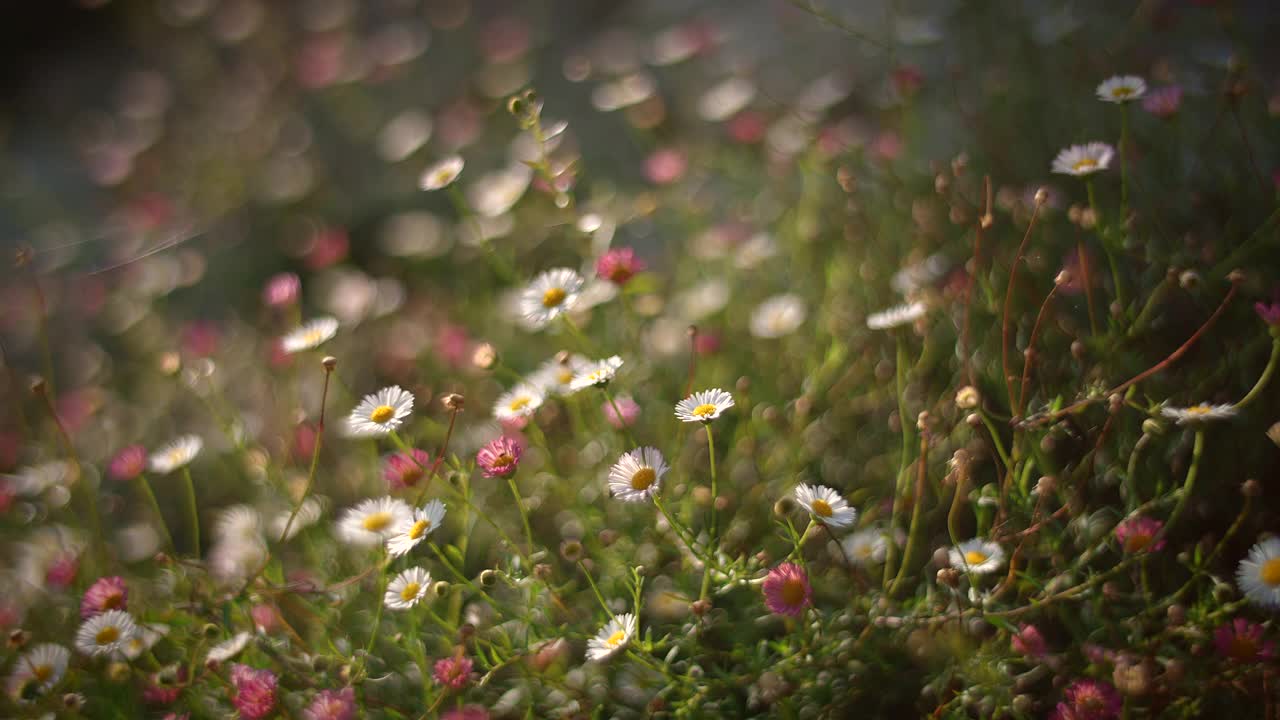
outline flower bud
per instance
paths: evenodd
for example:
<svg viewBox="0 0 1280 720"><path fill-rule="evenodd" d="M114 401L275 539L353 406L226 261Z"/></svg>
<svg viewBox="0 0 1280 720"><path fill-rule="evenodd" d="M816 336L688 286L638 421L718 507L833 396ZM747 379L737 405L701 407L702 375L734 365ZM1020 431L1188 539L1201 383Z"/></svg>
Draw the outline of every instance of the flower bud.
<svg viewBox="0 0 1280 720"><path fill-rule="evenodd" d="M1262 492L1261 484L1255 479L1251 478L1245 481L1241 486L1241 493L1246 497L1259 497Z"/></svg>
<svg viewBox="0 0 1280 720"><path fill-rule="evenodd" d="M955 403L958 408L966 410L970 410L976 408L981 403L981 397L979 391L974 387L970 385L966 385L956 392Z"/></svg>
<svg viewBox="0 0 1280 720"><path fill-rule="evenodd" d="M8 634L8 646L12 649L20 649L26 646L30 639L30 633L21 629L15 629Z"/></svg>
<svg viewBox="0 0 1280 720"><path fill-rule="evenodd" d="M322 360L322 366L326 371L331 372L335 370L338 361L336 357L330 356L325 356Z"/></svg>
<svg viewBox="0 0 1280 720"><path fill-rule="evenodd" d="M457 393L448 393L441 398L442 405L447 409L455 412L463 410L464 405L464 396Z"/></svg>
<svg viewBox="0 0 1280 720"><path fill-rule="evenodd" d="M432 592L435 597L442 597L448 593L451 585L448 581L440 580L432 584Z"/></svg>
<svg viewBox="0 0 1280 720"><path fill-rule="evenodd" d="M579 540L573 539L566 539L560 543L560 554L567 562L576 562L582 558L583 554L583 545Z"/></svg>
<svg viewBox="0 0 1280 720"><path fill-rule="evenodd" d="M107 668L107 677L111 682L122 683L128 680L131 675L131 670L129 664L122 662L112 662Z"/></svg>
<svg viewBox="0 0 1280 720"><path fill-rule="evenodd" d="M491 569L485 569L480 573L479 578L481 585L485 587L492 587L497 583L498 577L497 573Z"/></svg>
<svg viewBox="0 0 1280 720"><path fill-rule="evenodd" d="M793 497L789 495L785 495L776 501L773 507L774 514L780 517L786 517L796 510L797 504Z"/></svg>

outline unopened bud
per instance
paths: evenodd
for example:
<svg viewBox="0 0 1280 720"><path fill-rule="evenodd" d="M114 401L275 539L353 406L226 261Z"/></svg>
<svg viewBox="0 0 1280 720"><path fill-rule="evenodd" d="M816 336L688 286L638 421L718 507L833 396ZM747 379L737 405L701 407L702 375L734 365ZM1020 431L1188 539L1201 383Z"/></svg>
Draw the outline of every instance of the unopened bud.
<svg viewBox="0 0 1280 720"><path fill-rule="evenodd" d="M122 683L128 680L131 675L131 670L129 664L122 662L112 662L107 669L107 676L111 682Z"/></svg>
<svg viewBox="0 0 1280 720"><path fill-rule="evenodd" d="M1189 291L1196 289L1200 286L1200 278L1199 274L1192 270L1186 270L1179 275L1179 283L1182 288Z"/></svg>
<svg viewBox="0 0 1280 720"><path fill-rule="evenodd" d="M1047 188L1041 187L1036 190L1034 197L1035 204L1038 206L1043 206L1048 198Z"/></svg>
<svg viewBox="0 0 1280 720"><path fill-rule="evenodd" d="M560 546L560 554L567 562L576 562L581 559L583 552L583 546L581 542L575 539L563 540Z"/></svg>
<svg viewBox="0 0 1280 720"><path fill-rule="evenodd" d="M1066 269L1062 269L1057 275L1054 281L1055 285L1060 286L1071 283L1073 279L1072 273Z"/></svg>
<svg viewBox="0 0 1280 720"><path fill-rule="evenodd" d="M700 599L690 604L690 608L693 614L698 617L701 617L711 610L712 604L709 599Z"/></svg>
<svg viewBox="0 0 1280 720"><path fill-rule="evenodd" d="M1241 486L1241 493L1246 497L1259 497L1262 492L1262 488L1259 482L1255 479L1249 478Z"/></svg>
<svg viewBox="0 0 1280 720"><path fill-rule="evenodd" d="M958 408L968 410L976 408L981 403L981 397L979 391L974 387L970 385L966 385L956 392L955 403Z"/></svg>
<svg viewBox="0 0 1280 720"><path fill-rule="evenodd" d="M497 352L493 345L486 343L479 343L473 352L472 358L472 362L478 369L491 369L497 360Z"/></svg>
<svg viewBox="0 0 1280 720"><path fill-rule="evenodd" d="M1234 284L1239 284L1245 280L1245 273L1239 269L1233 269L1227 276L1228 281Z"/></svg>
<svg viewBox="0 0 1280 720"><path fill-rule="evenodd" d="M485 569L480 573L479 578L481 585L488 587L492 587L497 583L498 577L497 573L491 569Z"/></svg>
<svg viewBox="0 0 1280 720"><path fill-rule="evenodd" d="M960 577L960 572L954 568L948 567L937 570L936 577L938 584L954 588L959 585Z"/></svg>
<svg viewBox="0 0 1280 720"><path fill-rule="evenodd" d="M442 597L448 593L451 585L448 581L440 580L432 584L432 592L435 597Z"/></svg>
<svg viewBox="0 0 1280 720"><path fill-rule="evenodd" d="M442 405L449 410L457 412L463 409L465 401L463 395L456 393L448 393L441 398Z"/></svg>
<svg viewBox="0 0 1280 720"><path fill-rule="evenodd" d="M1176 603L1169 606L1166 613L1169 624L1175 626L1184 624L1186 620L1186 607Z"/></svg>
<svg viewBox="0 0 1280 720"><path fill-rule="evenodd" d="M338 362L336 357L330 356L325 356L321 361L324 369L329 372L334 371Z"/></svg>
<svg viewBox="0 0 1280 720"><path fill-rule="evenodd" d="M7 641L8 646L12 649L20 649L26 646L30 639L30 633L21 629L14 629L9 633Z"/></svg>
<svg viewBox="0 0 1280 720"><path fill-rule="evenodd" d="M1153 418L1149 418L1144 420L1141 426L1143 433L1155 437L1163 436L1165 430L1164 426L1157 420Z"/></svg>

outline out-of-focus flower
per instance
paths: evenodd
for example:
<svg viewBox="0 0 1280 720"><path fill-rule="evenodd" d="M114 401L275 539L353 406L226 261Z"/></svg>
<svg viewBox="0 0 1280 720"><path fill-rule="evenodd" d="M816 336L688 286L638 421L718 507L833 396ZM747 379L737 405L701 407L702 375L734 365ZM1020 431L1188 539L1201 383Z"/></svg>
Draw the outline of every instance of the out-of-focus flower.
<svg viewBox="0 0 1280 720"><path fill-rule="evenodd" d="M628 247L610 249L596 261L596 269L598 277L622 287L635 275L644 270L646 266L636 255L633 249Z"/></svg>
<svg viewBox="0 0 1280 720"><path fill-rule="evenodd" d="M520 301L520 312L529 325L535 329L544 327L560 315L573 309L576 304L584 283L583 278L574 270L567 268L558 268L538 274L521 294Z"/></svg>
<svg viewBox="0 0 1280 720"><path fill-rule="evenodd" d="M384 461L383 476L391 490L398 490L417 486L418 482L424 477L430 461L429 454L425 451L418 449L412 449L410 453L398 452L388 456Z"/></svg>
<svg viewBox="0 0 1280 720"><path fill-rule="evenodd" d="M109 610L127 610L127 588L123 578L116 576L106 576L98 579L86 590L82 598L80 613L83 620Z"/></svg>
<svg viewBox="0 0 1280 720"><path fill-rule="evenodd" d="M603 360L590 363L579 372L570 383L570 389L576 391L591 387L605 386L614 376L619 368L623 365L623 361L620 357L615 355Z"/></svg>
<svg viewBox="0 0 1280 720"><path fill-rule="evenodd" d="M838 492L824 485L799 484L794 491L797 502L820 523L837 528L850 526L856 521L857 513Z"/></svg>
<svg viewBox="0 0 1280 720"><path fill-rule="evenodd" d="M454 656L440 659L433 665L433 676L436 682L454 690L461 690L468 684L473 667L473 660L459 654Z"/></svg>
<svg viewBox="0 0 1280 720"><path fill-rule="evenodd" d="M405 502L389 497L364 500L355 507L347 509L339 520L337 526L338 534L349 544L366 547L380 544L392 535L397 527L412 515L411 509Z"/></svg>
<svg viewBox="0 0 1280 720"><path fill-rule="evenodd" d="M373 437L386 435L400 427L404 420L412 411L414 404L414 396L398 386L391 386L364 397L359 405L353 410L348 418L348 434L354 437Z"/></svg>
<svg viewBox="0 0 1280 720"><path fill-rule="evenodd" d="M651 447L642 447L623 454L611 468L608 475L608 486L614 497L625 502L641 502L650 499L658 491L662 478L669 469L660 451Z"/></svg>
<svg viewBox="0 0 1280 720"><path fill-rule="evenodd" d="M123 652L127 643L137 632L137 625L132 616L122 610L109 610L92 617L83 623L77 632L75 643L76 647L82 654L94 656L112 656Z"/></svg>
<svg viewBox="0 0 1280 720"><path fill-rule="evenodd" d="M1139 76L1114 76L1104 81L1097 87L1096 94L1100 100L1113 103L1121 103L1128 102L1142 98L1147 89L1145 81Z"/></svg>
<svg viewBox="0 0 1280 720"><path fill-rule="evenodd" d="M1119 716L1123 706L1123 700L1114 686L1107 682L1089 679L1080 679L1071 684L1064 692L1064 702L1059 703L1053 716L1059 720L1110 720Z"/></svg>
<svg viewBox="0 0 1280 720"><path fill-rule="evenodd" d="M699 391L679 402L675 408L675 417L684 422L697 422L708 423L718 418L723 412L735 406L732 395L718 387L707 390Z"/></svg>
<svg viewBox="0 0 1280 720"><path fill-rule="evenodd" d="M441 716L441 720L489 720L490 716L489 712L483 707L478 705L471 704L458 708L454 708L444 712Z"/></svg>
<svg viewBox="0 0 1280 720"><path fill-rule="evenodd" d="M356 715L356 705L353 687L346 687L339 690L323 690L318 693L310 704L303 712L304 720L353 720Z"/></svg>
<svg viewBox="0 0 1280 720"><path fill-rule="evenodd" d="M217 325L209 321L194 321L184 326L182 333L182 347L189 355L199 358L209 357L216 353L221 335Z"/></svg>
<svg viewBox="0 0 1280 720"><path fill-rule="evenodd" d="M631 613L625 613L616 616L599 631L596 635L588 640L587 658L592 661L602 661L611 657L626 647L637 630L637 623L635 615Z"/></svg>
<svg viewBox="0 0 1280 720"><path fill-rule="evenodd" d="M542 405L544 398L543 392L531 384L521 384L499 397L494 407L494 416L501 421L519 420L529 417Z"/></svg>
<svg viewBox="0 0 1280 720"><path fill-rule="evenodd" d="M959 570L977 575L987 574L996 571L1003 565L1004 557L1004 550L999 544L978 538L961 543L950 550L949 555L951 565Z"/></svg>
<svg viewBox="0 0 1280 720"><path fill-rule="evenodd" d="M775 614L799 617L806 608L812 605L812 591L806 571L797 564L787 562L779 565L771 570L766 577L762 586L766 607Z"/></svg>
<svg viewBox="0 0 1280 720"><path fill-rule="evenodd" d="M14 663L13 670L7 681L7 688L11 697L20 698L24 696L23 689L33 684L43 693L51 691L62 679L67 669L70 658L70 651L64 646L52 643L42 643L33 647L25 653Z"/></svg>
<svg viewBox="0 0 1280 720"><path fill-rule="evenodd" d="M68 587L74 580L79 568L78 554L73 553L62 553L53 560L46 569L45 582L49 587L59 589Z"/></svg>
<svg viewBox="0 0 1280 720"><path fill-rule="evenodd" d="M437 162L425 170L420 177L419 186L423 191L432 191L444 188L453 183L464 169L465 163L461 156L453 155Z"/></svg>
<svg viewBox="0 0 1280 720"><path fill-rule="evenodd" d="M1280 327L1280 298L1269 303L1256 302L1254 308L1259 317L1267 324L1273 328Z"/></svg>
<svg viewBox="0 0 1280 720"><path fill-rule="evenodd" d="M231 668L230 677L233 687L231 703L245 720L261 720L269 716L274 709L278 679L274 673L266 669L255 669L243 664L236 664Z"/></svg>
<svg viewBox="0 0 1280 720"><path fill-rule="evenodd" d="M1083 145L1073 145L1060 151L1052 162L1051 168L1053 172L1075 176L1083 176L1107 169L1115 153L1114 149L1108 144L1100 142L1091 142Z"/></svg>
<svg viewBox="0 0 1280 720"><path fill-rule="evenodd" d="M655 185L666 185L676 182L684 176L688 166L687 156L683 151L673 148L661 148L650 154L644 161L644 172L645 178Z"/></svg>
<svg viewBox="0 0 1280 720"><path fill-rule="evenodd" d="M336 264L347 257L349 250L349 239L346 231L341 228L325 228L313 233L310 245L304 259L305 264L309 270L319 270Z"/></svg>
<svg viewBox="0 0 1280 720"><path fill-rule="evenodd" d="M233 659L243 652L252 639L252 635L248 632L243 631L213 646L206 655L205 664L215 666Z"/></svg>
<svg viewBox="0 0 1280 720"><path fill-rule="evenodd" d="M1243 618L1237 618L1218 627L1214 632L1214 643L1219 654L1228 659L1242 663L1256 663L1270 660L1275 657L1275 643L1265 639L1263 626Z"/></svg>
<svg viewBox="0 0 1280 720"><path fill-rule="evenodd" d="M1115 536L1126 553L1145 551L1155 552L1163 549L1166 543L1164 539L1151 543L1163 527L1163 523L1156 519L1144 516L1137 516L1119 524L1115 530Z"/></svg>
<svg viewBox="0 0 1280 720"><path fill-rule="evenodd" d="M632 426L640 414L640 406L628 395L619 395L611 402L607 400L602 404L601 409L606 419L614 428L621 429Z"/></svg>
<svg viewBox="0 0 1280 720"><path fill-rule="evenodd" d="M421 567L414 567L401 572L388 584L384 597L384 602L387 607L394 610L406 610L411 608L424 598L430 590L431 582L430 573Z"/></svg>
<svg viewBox="0 0 1280 720"><path fill-rule="evenodd" d="M1011 635L1011 647L1014 652L1029 658L1041 658L1047 653L1047 645L1037 626L1025 623L1018 626L1017 632Z"/></svg>
<svg viewBox="0 0 1280 720"><path fill-rule="evenodd" d="M291 306L297 302L301 291L301 282L298 276L293 273L286 272L277 274L268 279L263 289L263 303L269 307L277 308Z"/></svg>
<svg viewBox="0 0 1280 720"><path fill-rule="evenodd" d="M1161 408L1161 413L1164 417L1174 420L1179 425L1195 424L1212 421L1230 419L1236 416L1238 412L1234 405L1224 404L1215 405L1202 403L1197 405L1183 408L1166 406Z"/></svg>
<svg viewBox="0 0 1280 720"><path fill-rule="evenodd" d="M752 335L759 338L773 339L790 334L800 327L807 315L805 304L798 295L788 293L771 297L760 304L752 313L749 327Z"/></svg>
<svg viewBox="0 0 1280 720"><path fill-rule="evenodd" d="M528 379L528 383L539 388L546 393L562 396L571 395L574 391L571 386L573 379L589 365L589 360L581 355L571 354L558 354L557 356L544 362Z"/></svg>
<svg viewBox="0 0 1280 720"><path fill-rule="evenodd" d="M408 553L441 525L446 513L445 505L439 499L433 499L422 507L413 509L410 516L402 521L395 529L394 533L387 541L388 554L392 557L398 557Z"/></svg>
<svg viewBox="0 0 1280 720"><path fill-rule="evenodd" d="M909 324L924 316L927 308L923 302L913 302L908 304L898 306L869 315L866 320L867 327L874 330L894 328Z"/></svg>
<svg viewBox="0 0 1280 720"><path fill-rule="evenodd" d="M281 346L284 352L292 354L318 347L334 337L339 327L339 321L332 317L321 317L308 322L284 336L281 341Z"/></svg>
<svg viewBox="0 0 1280 720"><path fill-rule="evenodd" d="M522 452L522 447L512 438L505 436L501 436L489 442L477 454L477 463L482 468L484 476L491 478L499 477L506 478L514 474L517 470Z"/></svg>
<svg viewBox="0 0 1280 720"><path fill-rule="evenodd" d="M193 461L203 447L203 441L198 435L186 435L178 438L151 455L149 459L149 466L152 472L160 474L168 474L185 467Z"/></svg>
<svg viewBox="0 0 1280 720"><path fill-rule="evenodd" d="M1240 562L1237 571L1237 584L1247 599L1260 606L1271 608L1280 608L1280 538L1270 538L1253 546L1245 559Z"/></svg>
<svg viewBox="0 0 1280 720"><path fill-rule="evenodd" d="M842 540L841 545L844 554L854 565L865 566L883 561L886 554L888 542L883 530L872 528L853 533Z"/></svg>
<svg viewBox="0 0 1280 720"><path fill-rule="evenodd" d="M119 450L110 462L108 471L111 477L120 481L127 481L136 478L146 470L148 461L146 448L140 445L132 445Z"/></svg>
<svg viewBox="0 0 1280 720"><path fill-rule="evenodd" d="M1171 85L1154 89L1142 99L1142 106L1147 112L1160 118L1169 118L1176 114L1180 108L1184 90L1179 85Z"/></svg>

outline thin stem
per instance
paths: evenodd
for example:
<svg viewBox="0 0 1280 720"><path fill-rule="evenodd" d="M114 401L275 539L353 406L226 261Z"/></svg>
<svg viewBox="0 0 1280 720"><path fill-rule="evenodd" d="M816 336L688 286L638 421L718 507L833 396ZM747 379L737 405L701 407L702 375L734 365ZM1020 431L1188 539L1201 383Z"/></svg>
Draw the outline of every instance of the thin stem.
<svg viewBox="0 0 1280 720"><path fill-rule="evenodd" d="M614 412L619 424L621 430L632 447L639 447L631 433L630 429L624 418L611 393L609 392L607 384L599 386Z"/></svg>
<svg viewBox="0 0 1280 720"><path fill-rule="evenodd" d="M696 339L699 331L695 325L690 325L687 331L690 343L689 352L689 359L686 385L684 391L684 396L689 396L692 392L696 371L697 348Z"/></svg>
<svg viewBox="0 0 1280 720"><path fill-rule="evenodd" d="M1142 451L1150 442L1151 435L1144 433L1135 444L1128 461L1124 484L1127 506L1130 511L1138 504L1137 473L1137 464Z"/></svg>
<svg viewBox="0 0 1280 720"><path fill-rule="evenodd" d="M199 521L197 501L194 486L189 467L183 466L182 472L185 485L188 504L188 521L190 525L193 539L194 556L199 559L201 551Z"/></svg>
<svg viewBox="0 0 1280 720"><path fill-rule="evenodd" d="M707 441L709 453L711 505L710 531L707 551L709 556L713 554L715 549L718 545L718 514L716 506L718 495L716 462L715 461L715 444L710 421L703 424L707 435ZM712 568L710 564L705 564L700 593L700 600L705 600L709 592Z"/></svg>
<svg viewBox="0 0 1280 720"><path fill-rule="evenodd" d="M904 476L909 462L911 442L909 424L906 416L905 399L905 389L907 358L905 332L899 329L896 333L896 354L895 363L896 391L899 423L902 435L902 445L898 472L895 477L894 493L891 508L890 529L890 537L886 545L886 557L882 584L887 588L897 569L897 556L896 543L892 538L893 531L898 527Z"/></svg>
<svg viewBox="0 0 1280 720"><path fill-rule="evenodd" d="M611 620L615 619L615 615L603 597L590 573L586 568L583 562L580 559L577 564L587 579L594 594L601 606L609 616Z"/></svg>
<svg viewBox="0 0 1280 720"><path fill-rule="evenodd" d="M1129 114L1128 103L1121 103L1121 136L1119 148L1119 159L1121 175L1121 221L1122 225L1127 216L1129 204L1128 197L1128 179L1127 158L1129 146Z"/></svg>
<svg viewBox="0 0 1280 720"><path fill-rule="evenodd" d="M915 563L919 547L924 541L923 535L925 529L922 522L925 490L926 485L928 436L926 432L921 432L920 455L918 461L918 471L913 508L907 543L903 555L903 559L897 575L890 589L890 596L898 597L905 587L910 566Z"/></svg>
<svg viewBox="0 0 1280 720"><path fill-rule="evenodd" d="M1077 240L1077 252L1079 259L1083 285L1086 296L1086 301L1090 324L1091 335L1097 337L1098 333L1090 261L1084 245L1083 240Z"/></svg>
<svg viewBox="0 0 1280 720"><path fill-rule="evenodd" d="M1004 381L1008 392L1010 408L1014 406L1012 371L1010 361L1010 318L1012 299L1012 295L1015 285L1018 266L1022 261L1041 208L1043 203L1038 201L1034 204L1033 212L1009 272L1009 278L1004 303L1001 329L1002 355L1002 366L1004 374Z"/></svg>
<svg viewBox="0 0 1280 720"><path fill-rule="evenodd" d="M1032 366L1034 362L1034 349L1046 314L1059 286L1055 284L1043 302L1037 314L1024 356L1024 363L1017 405L1015 413L1021 416L1025 411L1028 399L1029 384Z"/></svg>
<svg viewBox="0 0 1280 720"><path fill-rule="evenodd" d="M1152 540L1149 546L1154 547L1158 541L1162 539L1170 533L1182 515L1189 503L1189 499L1193 492L1204 447L1205 430L1201 428L1195 431L1191 463L1188 470L1180 496L1168 520Z"/></svg>
<svg viewBox="0 0 1280 720"><path fill-rule="evenodd" d="M380 563L379 578L379 588L375 598L377 605L373 626L365 650L366 655L371 654L377 638L385 604L386 582L386 571L390 563L385 561Z"/></svg>
<svg viewBox="0 0 1280 720"><path fill-rule="evenodd" d="M1277 365L1280 361L1280 337L1276 337L1273 341L1271 354L1268 362L1263 372L1253 387L1246 396L1234 406L1237 410L1245 407L1259 396L1269 383Z"/></svg>
<svg viewBox="0 0 1280 720"><path fill-rule="evenodd" d="M325 372L320 407L319 420L307 480L301 495L291 512L278 541L283 542L290 537L289 533L301 508L308 497L313 487L317 471L319 457L325 425L325 409L330 379L332 372L328 365L324 365Z"/></svg>
<svg viewBox="0 0 1280 720"><path fill-rule="evenodd" d="M517 485L513 476L509 476L507 480L515 501L515 503L520 515L529 551L533 552L534 546L531 529L528 518L527 512Z"/></svg>
<svg viewBox="0 0 1280 720"><path fill-rule="evenodd" d="M176 554L176 548L170 532L165 521L160 507L145 473L140 473L136 479L136 483L139 487L142 494L150 506L159 524L167 545L170 551Z"/></svg>
<svg viewBox="0 0 1280 720"><path fill-rule="evenodd" d="M580 351L595 358L596 354L591 343L572 320L567 313L561 313L560 315L571 336L573 337L579 346Z"/></svg>

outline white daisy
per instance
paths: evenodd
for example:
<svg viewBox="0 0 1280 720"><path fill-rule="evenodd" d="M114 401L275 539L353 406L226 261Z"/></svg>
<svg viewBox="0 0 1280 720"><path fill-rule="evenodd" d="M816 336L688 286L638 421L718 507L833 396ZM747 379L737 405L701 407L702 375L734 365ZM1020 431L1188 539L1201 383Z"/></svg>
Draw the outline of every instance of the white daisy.
<svg viewBox="0 0 1280 720"><path fill-rule="evenodd" d="M431 586L431 577L428 571L420 567L414 567L406 570L397 575L388 585L384 597L384 602L387 607L394 610L405 610L412 607L425 598Z"/></svg>
<svg viewBox="0 0 1280 720"><path fill-rule="evenodd" d="M837 491L822 485L799 484L794 491L797 501L819 522L832 527L845 527L851 525L856 521L857 513Z"/></svg>
<svg viewBox="0 0 1280 720"><path fill-rule="evenodd" d="M842 540L841 545L845 556L854 564L863 566L884 561L887 548L887 540L882 530L876 529L868 529L853 533Z"/></svg>
<svg viewBox="0 0 1280 720"><path fill-rule="evenodd" d="M924 315L927 309L924 303L918 302L912 302L884 310L870 315L866 319L866 323L869 329L876 330L895 328L912 323Z"/></svg>
<svg viewBox="0 0 1280 720"><path fill-rule="evenodd" d="M587 656L590 661L602 661L612 656L624 648L636 632L636 617L631 613L625 613L615 617L598 632L596 636L588 640Z"/></svg>
<svg viewBox="0 0 1280 720"><path fill-rule="evenodd" d="M1239 411L1231 404L1212 405L1204 403L1184 408L1172 407L1162 407L1160 411L1163 416L1176 421L1177 425L1186 425L1210 421L1230 419L1235 417Z"/></svg>
<svg viewBox="0 0 1280 720"><path fill-rule="evenodd" d="M419 178L419 188L425 191L432 191L444 188L453 183L463 170L465 163L462 157L454 155L439 161L426 169Z"/></svg>
<svg viewBox="0 0 1280 720"><path fill-rule="evenodd" d="M355 437L383 436L398 428L412 411L414 403L414 396L398 386L391 386L364 397L348 418L348 435Z"/></svg>
<svg viewBox="0 0 1280 720"><path fill-rule="evenodd" d="M243 631L209 649L206 658L206 664L212 663L217 664L224 663L238 656L248 645L252 638L251 632Z"/></svg>
<svg viewBox="0 0 1280 720"><path fill-rule="evenodd" d="M156 624L137 623L137 632L125 643L121 653L130 660L136 659L153 646L169 632L169 625L154 623Z"/></svg>
<svg viewBox="0 0 1280 720"><path fill-rule="evenodd" d="M608 486L614 497L625 502L641 502L649 499L658 491L662 477L670 470L660 451L652 447L642 447L623 454L610 470L608 476Z"/></svg>
<svg viewBox="0 0 1280 720"><path fill-rule="evenodd" d="M282 338L281 347L284 352L291 354L318 347L334 337L339 327L339 321L335 318L326 316L314 319L293 330Z"/></svg>
<svg viewBox="0 0 1280 720"><path fill-rule="evenodd" d="M571 389L575 391L594 386L602 386L608 383L614 376L619 368L623 365L623 361L620 357L615 355L603 360L597 361L590 364L574 377L570 385Z"/></svg>
<svg viewBox="0 0 1280 720"><path fill-rule="evenodd" d="M16 494L24 496L37 496L52 487L67 485L70 474L70 464L63 461L52 461L24 468L15 475L6 476L10 482L10 486Z"/></svg>
<svg viewBox="0 0 1280 720"><path fill-rule="evenodd" d="M398 557L406 554L440 526L446 514L446 506L439 500L432 500L422 507L411 511L411 515L397 526L394 533L386 542L389 556Z"/></svg>
<svg viewBox="0 0 1280 720"><path fill-rule="evenodd" d="M261 535L262 529L261 517L257 510L250 505L240 504L225 508L220 514L214 526L215 537L222 540L231 540L256 537Z"/></svg>
<svg viewBox="0 0 1280 720"><path fill-rule="evenodd" d="M20 694L21 688L33 682L44 692L52 690L64 676L70 657L70 651L63 646L52 643L43 643L33 647L16 661L8 683L12 694ZM20 693L13 693L16 688Z"/></svg>
<svg viewBox="0 0 1280 720"><path fill-rule="evenodd" d="M987 574L997 570L1003 565L1004 557L1004 550L999 544L976 538L961 543L949 550L949 559L952 566L960 570L977 575Z"/></svg>
<svg viewBox="0 0 1280 720"><path fill-rule="evenodd" d="M520 296L520 312L533 329L544 327L557 317L573 308L577 301L584 283L583 278L574 270L567 268L557 268L542 273L533 279Z"/></svg>
<svg viewBox="0 0 1280 720"><path fill-rule="evenodd" d="M572 394L571 384L575 377L590 366L590 360L580 355L572 354L562 358L558 357L552 358L543 363L528 379L528 383L538 387L545 393L563 396Z"/></svg>
<svg viewBox="0 0 1280 720"><path fill-rule="evenodd" d="M77 632L75 643L77 649L85 655L98 656L110 656L121 654L129 640L137 633L137 625L131 615L121 610L110 610L94 616L83 623Z"/></svg>
<svg viewBox="0 0 1280 720"><path fill-rule="evenodd" d="M699 422L708 423L717 418L725 411L734 406L734 400L729 393L719 388L714 388L709 390L699 391L679 402L675 408L675 417L684 422Z"/></svg>
<svg viewBox="0 0 1280 720"><path fill-rule="evenodd" d="M203 441L198 435L183 435L149 456L149 466L151 471L160 474L167 474L187 466L199 453L203 446Z"/></svg>
<svg viewBox="0 0 1280 720"><path fill-rule="evenodd" d="M1127 76L1114 76L1104 81L1097 86L1096 93L1099 99L1106 102L1117 103L1129 102L1140 98L1146 93L1147 85L1141 77L1129 75Z"/></svg>
<svg viewBox="0 0 1280 720"><path fill-rule="evenodd" d="M750 331L754 337L769 339L781 337L792 333L803 323L807 315L805 303L798 295L788 293L774 296L766 300L756 307L751 316Z"/></svg>
<svg viewBox="0 0 1280 720"><path fill-rule="evenodd" d="M1110 145L1100 142L1091 142L1083 145L1073 145L1060 151L1053 161L1051 168L1053 172L1075 176L1083 176L1107 169L1114 156L1114 150Z"/></svg>
<svg viewBox="0 0 1280 720"><path fill-rule="evenodd" d="M1247 557L1240 562L1237 572L1237 584L1247 599L1258 605L1269 608L1280 608L1280 538L1270 538L1253 546Z"/></svg>
<svg viewBox="0 0 1280 720"><path fill-rule="evenodd" d="M337 523L338 533L346 543L360 547L370 547L381 543L394 534L397 527L413 515L411 508L404 502L389 496L364 500L355 507L347 509Z"/></svg>
<svg viewBox="0 0 1280 720"><path fill-rule="evenodd" d="M501 421L509 421L531 416L543 403L545 398L542 391L534 385L522 383L499 397L494 407L494 416Z"/></svg>
<svg viewBox="0 0 1280 720"><path fill-rule="evenodd" d="M272 537L285 541L292 539L302 530L315 524L323 514L324 502L313 495L304 500L293 519L292 525L289 525L289 519L293 512L291 508L277 513L271 520ZM288 535L284 536L287 525L288 527Z"/></svg>

